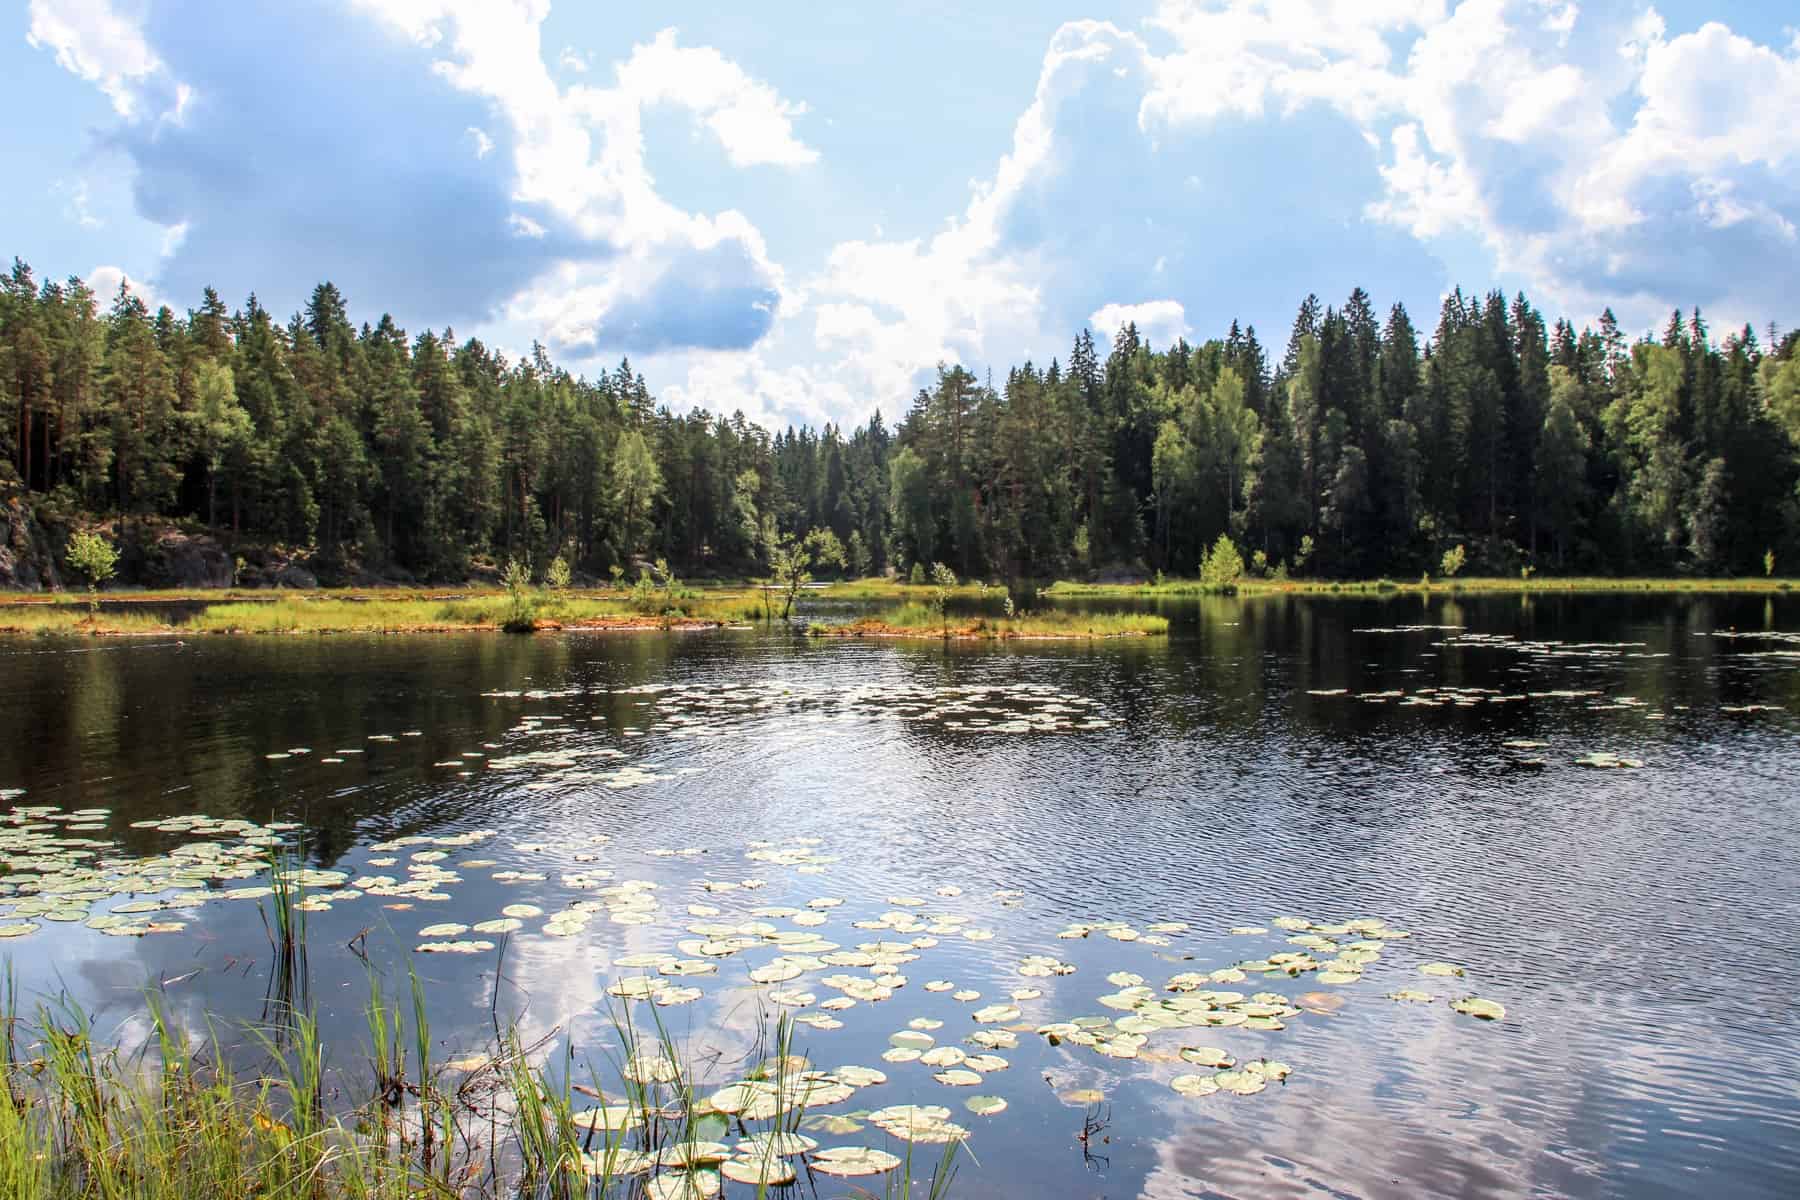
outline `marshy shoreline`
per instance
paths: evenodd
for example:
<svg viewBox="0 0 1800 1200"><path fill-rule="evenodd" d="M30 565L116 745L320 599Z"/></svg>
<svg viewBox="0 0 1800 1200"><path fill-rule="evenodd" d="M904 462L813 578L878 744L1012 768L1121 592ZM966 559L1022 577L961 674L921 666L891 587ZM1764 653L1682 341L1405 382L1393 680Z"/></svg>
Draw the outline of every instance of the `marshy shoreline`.
<svg viewBox="0 0 1800 1200"><path fill-rule="evenodd" d="M0 596L0 635L115 637L219 634L461 634L491 632L662 632L710 630L783 620L783 590L756 582L723 587L680 587L646 597L621 589L535 590L522 601L501 589L331 589L287 591L191 589L102 593L98 595L26 593ZM1775 594L1793 591L1796 582L1783 578L1532 577L1520 579L1485 577L1443 580L1284 580L1244 577L1228 583L1187 580L1102 583L1058 581L1037 592L1046 607L1009 616L969 612L1008 592L992 585L961 584L936 597L933 586L878 579L841 581L803 591L807 600L884 606L881 611L841 624L814 623L806 631L814 637L975 641L1074 640L1165 635L1168 621L1152 614L1082 612L1054 607L1061 600L1147 601L1188 596L1270 597L1633 594Z"/></svg>

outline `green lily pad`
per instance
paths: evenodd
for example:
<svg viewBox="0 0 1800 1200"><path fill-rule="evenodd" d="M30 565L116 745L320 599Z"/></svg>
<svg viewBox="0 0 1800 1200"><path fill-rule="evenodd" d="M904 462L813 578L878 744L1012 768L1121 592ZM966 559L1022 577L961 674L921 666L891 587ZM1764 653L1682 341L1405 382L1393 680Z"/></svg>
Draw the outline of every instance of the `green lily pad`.
<svg viewBox="0 0 1800 1200"><path fill-rule="evenodd" d="M901 1165L902 1160L893 1154L867 1147L837 1147L812 1153L809 1160L813 1169L823 1174L839 1177L858 1177L878 1175L894 1170Z"/></svg>
<svg viewBox="0 0 1800 1200"><path fill-rule="evenodd" d="M1483 1020L1498 1020L1505 1016L1505 1008L1497 1002L1473 996L1452 1001L1450 1006L1454 1011Z"/></svg>

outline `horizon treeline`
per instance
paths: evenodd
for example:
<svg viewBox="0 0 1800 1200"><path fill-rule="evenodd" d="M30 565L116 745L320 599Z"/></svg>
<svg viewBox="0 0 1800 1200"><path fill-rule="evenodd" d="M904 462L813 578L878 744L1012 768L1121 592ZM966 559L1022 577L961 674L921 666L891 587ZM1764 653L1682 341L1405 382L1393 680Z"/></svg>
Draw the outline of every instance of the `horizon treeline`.
<svg viewBox="0 0 1800 1200"><path fill-rule="evenodd" d="M540 345L517 363L447 329L410 336L389 317L356 327L336 287L320 283L303 311L280 323L253 296L231 311L210 287L186 314L150 309L123 284L106 307L79 278L40 284L19 260L0 286L0 494L23 492L42 515L68 524L84 514L193 519L241 540L310 548L321 562L401 569L421 579L462 580L475 563L517 558L540 570L557 554L594 576L656 556L689 573L757 572L785 538L831 529L857 575L943 562L964 576L1039 579L1116 568L1192 575L1222 533L1256 569L1328 576L1416 575L1462 544L1472 572L1762 573L1800 551L1800 336L1743 328L1715 343L1699 312L1672 314L1662 337L1629 341L1608 310L1594 329L1546 319L1523 297L1449 295L1428 334L1396 303L1382 320L1361 288L1337 308L1306 297L1279 360L1235 321L1223 338L1155 350L1129 325L1107 346L1082 329L1065 360L1012 367L1000 383L944 363L890 431L876 396L861 427L765 431L743 417L660 406L628 361L589 380L553 365Z"/></svg>

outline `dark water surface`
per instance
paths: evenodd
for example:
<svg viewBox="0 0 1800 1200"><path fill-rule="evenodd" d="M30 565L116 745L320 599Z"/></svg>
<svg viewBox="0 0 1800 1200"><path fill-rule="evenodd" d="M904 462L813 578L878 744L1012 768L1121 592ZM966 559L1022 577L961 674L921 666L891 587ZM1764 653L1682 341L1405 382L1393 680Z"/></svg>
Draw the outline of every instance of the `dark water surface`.
<svg viewBox="0 0 1800 1200"><path fill-rule="evenodd" d="M111 809L91 832L107 856L161 854L195 837L131 826L181 813L296 822L311 866L403 878L423 844L373 851L386 838L497 831L437 864L460 875L439 902L367 895L310 915L314 993L345 1093L365 1087L364 965L344 944L359 932L394 993L424 925L492 920L510 903L542 907L497 955L415 955L445 1053L481 1047L495 1009L535 1037L561 1030L581 1057L605 1058L617 957L674 948L692 923L760 921L750 909L841 897L816 933L843 946L920 936L854 926L888 912L951 916L891 999L832 1013L842 1029L799 1028L799 1048L820 1065L866 1064L889 1074L841 1109L943 1103L972 1133L953 1194L978 1197L1800 1195L1800 740L1800 640L1718 634L1800 631L1800 601L1780 596L1442 598L1201 600L1172 604L1170 639L990 647L801 639L778 633L0 641L0 790L0 812L31 805ZM100 1032L128 1042L143 1031L143 988L164 981L170 1011L197 1026L201 1012L256 1019L269 979L259 903L219 899L184 914L181 932L122 939L67 921L0 944L27 997L67 993L97 1013ZM1378 918L1403 931L1355 983L1251 976L1239 992L1337 993L1341 1009L1286 1018L1286 1028L1156 1031L1134 1061L1036 1037L1037 1024L1121 1012L1097 1003L1120 970L1148 983L1294 949L1273 918ZM970 1014L1025 986L1018 1044L977 1088L943 1086L921 1062L883 1063L888 1035L928 1016L945 1046L980 1028ZM768 946L721 959L697 1003L659 1010L727 1084L759 1024L751 969L780 952ZM1285 1061L1292 1076L1258 1095L1185 1098L1170 1089L1184 1044ZM606 910L570 937L543 933L550 915L627 879L657 884L649 924L618 924ZM1111 1125L1082 1152L1077 1087L1103 1090ZM1152 939L1057 938L1071 922L1123 921ZM1446 1001L1473 993L1506 1006L1495 1023L1453 1013ZM1055 955L1078 969L1046 980L1016 974L1025 954ZM1006 1112L982 1118L962 1110L971 1092L1005 1097ZM777 986L832 998L826 969ZM1592 770L1574 760L1597 750L1644 764ZM756 840L784 843L788 862L747 859ZM1465 966L1461 980L1421 975L1432 959ZM890 1144L872 1127L825 1144ZM933 979L982 993L974 1002L923 986ZM1430 1005L1385 999L1399 987L1432 992ZM1153 922L1187 924L1154 945ZM32 878L14 857L8 887Z"/></svg>

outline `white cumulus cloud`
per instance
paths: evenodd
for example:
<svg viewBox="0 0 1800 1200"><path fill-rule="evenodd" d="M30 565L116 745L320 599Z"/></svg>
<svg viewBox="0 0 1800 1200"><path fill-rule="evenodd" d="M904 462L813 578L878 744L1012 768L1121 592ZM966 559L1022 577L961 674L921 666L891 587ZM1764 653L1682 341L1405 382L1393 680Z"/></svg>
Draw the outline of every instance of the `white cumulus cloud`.
<svg viewBox="0 0 1800 1200"><path fill-rule="evenodd" d="M1109 303L1093 313L1088 320L1091 328L1112 338L1128 325L1134 325L1143 339L1155 348L1165 348L1190 333L1183 304L1174 300L1159 300L1131 304Z"/></svg>
<svg viewBox="0 0 1800 1200"><path fill-rule="evenodd" d="M117 11L108 0L30 0L27 40L32 46L51 50L63 68L100 88L121 116L134 116L146 105L146 86L164 71L163 63L145 39L141 25Z"/></svg>

